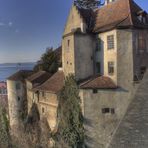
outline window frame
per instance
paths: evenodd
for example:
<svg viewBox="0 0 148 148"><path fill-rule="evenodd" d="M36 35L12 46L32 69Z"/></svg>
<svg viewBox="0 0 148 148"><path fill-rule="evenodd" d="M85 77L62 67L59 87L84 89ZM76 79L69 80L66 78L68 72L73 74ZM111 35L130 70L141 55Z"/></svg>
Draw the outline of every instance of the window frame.
<svg viewBox="0 0 148 148"><path fill-rule="evenodd" d="M115 38L113 34L112 35L108 35L107 38L107 50L113 50L115 47Z"/></svg>
<svg viewBox="0 0 148 148"><path fill-rule="evenodd" d="M146 38L144 37L144 33L142 32L138 34L138 50L139 52L143 52L146 51L147 46L146 48L147 45L146 44Z"/></svg>
<svg viewBox="0 0 148 148"><path fill-rule="evenodd" d="M97 39L96 48L96 52L100 52L102 47L101 42L101 38L99 38Z"/></svg>
<svg viewBox="0 0 148 148"><path fill-rule="evenodd" d="M93 94L97 94L98 92L98 90L97 89L93 89Z"/></svg>
<svg viewBox="0 0 148 148"><path fill-rule="evenodd" d="M97 74L101 74L101 62L99 60L96 64L96 70ZM98 69L98 67L99 67L99 68Z"/></svg>
<svg viewBox="0 0 148 148"><path fill-rule="evenodd" d="M115 71L115 62L113 61L108 61L108 74L110 75L114 75Z"/></svg>

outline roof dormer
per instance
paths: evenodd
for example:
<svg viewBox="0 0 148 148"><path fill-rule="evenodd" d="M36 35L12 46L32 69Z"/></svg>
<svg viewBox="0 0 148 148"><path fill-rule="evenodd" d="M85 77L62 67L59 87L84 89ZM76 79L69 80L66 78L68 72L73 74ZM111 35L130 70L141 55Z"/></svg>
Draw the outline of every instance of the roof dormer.
<svg viewBox="0 0 148 148"><path fill-rule="evenodd" d="M110 3L116 1L114 0L105 0L105 5L106 5Z"/></svg>
<svg viewBox="0 0 148 148"><path fill-rule="evenodd" d="M137 12L137 16L140 22L146 24L147 22L147 13L145 11L141 10L142 11Z"/></svg>

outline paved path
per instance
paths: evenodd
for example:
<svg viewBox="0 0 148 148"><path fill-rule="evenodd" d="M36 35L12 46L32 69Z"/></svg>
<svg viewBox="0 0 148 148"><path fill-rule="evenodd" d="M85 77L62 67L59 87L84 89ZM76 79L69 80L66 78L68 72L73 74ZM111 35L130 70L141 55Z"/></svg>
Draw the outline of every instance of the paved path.
<svg viewBox="0 0 148 148"><path fill-rule="evenodd" d="M144 78L141 83L137 92L131 104L130 105L128 110L117 131L111 143L109 148L148 148L148 71L147 71Z"/></svg>

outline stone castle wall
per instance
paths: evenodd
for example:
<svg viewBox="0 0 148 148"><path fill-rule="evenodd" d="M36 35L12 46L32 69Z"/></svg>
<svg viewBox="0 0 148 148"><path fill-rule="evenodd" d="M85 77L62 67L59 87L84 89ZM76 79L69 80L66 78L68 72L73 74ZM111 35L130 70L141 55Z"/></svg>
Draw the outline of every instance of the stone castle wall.
<svg viewBox="0 0 148 148"><path fill-rule="evenodd" d="M44 96L42 96L42 92L40 92L38 105L39 109L40 117L43 118L45 117L45 119L46 117L51 130L52 131L56 130L57 126L57 113L58 101L57 94L52 93L48 92L44 92Z"/></svg>
<svg viewBox="0 0 148 148"><path fill-rule="evenodd" d="M74 37L74 43L75 43L74 47L75 53L74 52L75 56L75 71L76 79L84 79L88 77L93 75L94 73L94 53L96 45L96 41L94 37L95 36L93 36L86 34L75 34Z"/></svg>
<svg viewBox="0 0 148 148"><path fill-rule="evenodd" d="M86 138L86 142L88 146L93 148L96 147L103 148L108 146L112 137L114 134L121 120L125 114L129 105L132 100L139 85L139 84L134 83L134 67L136 63L135 63L133 54L135 50L134 46L135 32L132 30L117 30L113 32L106 33L99 35L104 42L104 48L106 48L105 44L106 40L106 36L111 33L111 34L116 33L116 40L117 38L116 44L117 50L113 51L106 51L106 49L104 49L104 74L107 73L107 67L105 66L105 62L107 63L108 60L115 60L116 64L115 65L116 72L113 79L116 78L118 89L110 90L109 89L103 90L99 89L97 93L93 93L93 90L89 89L80 91L81 96L84 115L85 120ZM104 109L107 108L111 111L108 113L104 113L102 109ZM145 58L144 63L147 63L147 58ZM137 57L139 61L141 57ZM113 52L111 53L109 55L109 52Z"/></svg>
<svg viewBox="0 0 148 148"><path fill-rule="evenodd" d="M97 37L99 38L101 46L99 51L95 54L97 55L96 60L98 62L100 62L101 66L101 74L109 77L117 84L117 30L111 30L113 31L109 31L104 33L97 34L99 35ZM112 35L114 36L114 49L112 49L108 50L107 47L107 36L109 36ZM111 73L109 76L108 71L108 62L112 62L113 60L114 64L114 72L113 76Z"/></svg>
<svg viewBox="0 0 148 148"><path fill-rule="evenodd" d="M9 115L10 125L12 133L13 134L17 134L17 128L19 128L20 122L21 121L20 117L20 113L22 110L22 106L25 104L23 104L26 98L26 91L24 87L24 84L20 81L15 81L7 80L7 85L8 95L8 99ZM15 85L19 85L20 87L19 89L15 87L17 86Z"/></svg>

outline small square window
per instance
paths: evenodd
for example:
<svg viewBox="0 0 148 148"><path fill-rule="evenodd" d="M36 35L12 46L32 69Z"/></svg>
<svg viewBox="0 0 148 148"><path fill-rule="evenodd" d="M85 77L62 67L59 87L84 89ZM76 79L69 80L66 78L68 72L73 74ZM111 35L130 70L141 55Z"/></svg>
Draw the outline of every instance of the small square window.
<svg viewBox="0 0 148 148"><path fill-rule="evenodd" d="M93 89L93 93L95 94L99 92L98 91L97 89Z"/></svg>
<svg viewBox="0 0 148 148"><path fill-rule="evenodd" d="M103 114L110 113L110 109L108 108L103 108L102 111Z"/></svg>
<svg viewBox="0 0 148 148"><path fill-rule="evenodd" d="M108 50L113 49L114 49L114 35L109 35L111 36L107 36L107 46Z"/></svg>
<svg viewBox="0 0 148 148"><path fill-rule="evenodd" d="M115 114L115 109L113 108L111 108L111 114Z"/></svg>

